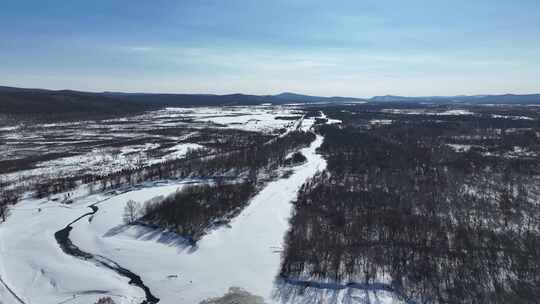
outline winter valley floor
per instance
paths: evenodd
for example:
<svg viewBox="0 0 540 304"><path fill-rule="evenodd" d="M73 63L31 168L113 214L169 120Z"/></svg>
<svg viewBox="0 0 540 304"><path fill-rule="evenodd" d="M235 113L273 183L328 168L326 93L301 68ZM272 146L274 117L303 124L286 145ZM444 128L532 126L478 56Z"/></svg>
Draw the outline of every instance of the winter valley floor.
<svg viewBox="0 0 540 304"><path fill-rule="evenodd" d="M107 296L116 303L256 304L451 303L534 303L540 294L540 256L537 249L540 242L540 165L540 107L513 105L485 105L351 104L167 108L102 120L43 122L22 122L0 126L0 191L5 219L0 225L0 304L94 303Z"/></svg>

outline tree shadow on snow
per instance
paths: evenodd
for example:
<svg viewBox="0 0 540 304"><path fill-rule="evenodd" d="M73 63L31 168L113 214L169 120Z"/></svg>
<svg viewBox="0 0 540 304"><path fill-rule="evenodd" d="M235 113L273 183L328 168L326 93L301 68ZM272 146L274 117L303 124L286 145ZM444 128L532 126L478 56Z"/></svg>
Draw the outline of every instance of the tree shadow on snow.
<svg viewBox="0 0 540 304"><path fill-rule="evenodd" d="M272 293L272 298L277 302L285 304L317 304L321 303L336 304L382 304L387 303L412 304L417 304L411 300L406 300L393 293L385 284L361 284L351 283L347 284L331 283L323 283L312 281L300 281L285 279L278 276L275 281Z"/></svg>
<svg viewBox="0 0 540 304"><path fill-rule="evenodd" d="M177 247L179 253L182 252L186 252L190 254L196 251L198 248L196 244L192 239L184 237L174 232L164 230L161 228L143 224L138 223L130 225L124 224L118 225L108 230L102 237L113 237L120 234L142 241L151 241L160 243L172 247Z"/></svg>

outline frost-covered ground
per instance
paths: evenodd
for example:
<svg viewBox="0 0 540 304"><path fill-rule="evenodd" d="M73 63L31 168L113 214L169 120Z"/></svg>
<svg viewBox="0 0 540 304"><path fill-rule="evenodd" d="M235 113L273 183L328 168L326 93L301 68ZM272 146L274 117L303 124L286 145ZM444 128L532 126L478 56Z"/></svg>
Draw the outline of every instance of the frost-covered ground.
<svg viewBox="0 0 540 304"><path fill-rule="evenodd" d="M286 127L291 122L286 120L274 119L277 117L298 116L292 113L296 111L292 108L286 107L258 106L251 106L249 107L234 107L220 108L216 113L216 107L200 108L168 108L162 111L168 113L164 116L177 115L185 119L190 119L199 123L209 123L217 125L219 127L231 128L252 131L272 132L278 129Z"/></svg>
<svg viewBox="0 0 540 304"><path fill-rule="evenodd" d="M101 210L94 217L91 223L83 222L75 226L71 239L82 248L87 248L91 251L109 257L135 272L142 274L146 285L165 303L197 303L207 298L224 295L230 287L240 287L252 293L269 299L273 286L274 279L279 269L281 244L288 226L287 221L291 211L290 201L295 197L297 191L306 179L325 166L324 160L314 150L323 142L320 136L312 146L303 150L309 162L296 169L294 174L287 178L272 182L257 195L246 209L230 224L230 228L224 227L213 232L201 240L195 248L188 247L177 237L140 227L123 227L122 220L123 207L126 201L131 198L142 201L175 190L169 187L146 189L121 195L100 206Z"/></svg>
<svg viewBox="0 0 540 304"><path fill-rule="evenodd" d="M89 121L37 124L22 124L0 128L0 171L3 181L22 181L42 176L62 176L87 173L96 174L106 174L123 169L156 163L184 156L189 149L204 148L204 146L190 141L190 137L198 135L197 131L205 128L220 129L232 129L261 132L267 134L274 134L285 128L290 128L296 121L278 118L283 117L298 117L298 110L290 107L268 106L257 106L243 107L228 107L169 108L149 112L141 115L98 121ZM19 161L15 166L8 163ZM10 165L13 169L4 169Z"/></svg>
<svg viewBox="0 0 540 304"><path fill-rule="evenodd" d="M419 109L384 109L380 112L395 114L418 115L438 115L442 116L461 115L474 115L474 113L467 109L455 109L440 111L441 110Z"/></svg>
<svg viewBox="0 0 540 304"><path fill-rule="evenodd" d="M114 273L108 273L93 264L83 262L65 254L56 243L54 233L72 220L79 216L89 202L101 198L97 196L79 199L75 205L69 207L58 203L42 200L25 200L11 210L11 215L8 220L0 226L0 275L7 286L25 303L59 303L79 298L82 302L93 303L99 294L105 292L125 299L136 297L140 297L142 292L129 286L126 279ZM1 298L6 304L19 303L15 298Z"/></svg>
<svg viewBox="0 0 540 304"><path fill-rule="evenodd" d="M197 303L210 299L219 303L220 298L241 297L269 303L396 303L390 292L349 288L337 285L303 287L276 281L280 266L282 247L292 209L292 203L301 185L318 171L326 168L326 161L315 151L324 141L319 134L311 146L301 150L308 161L292 169L292 174L269 183L251 201L249 205L230 224L213 231L199 241L195 248L176 234L139 226L125 226L122 217L126 202L130 199L143 202L158 196L164 196L179 190L184 184L207 182L199 180L187 180L146 183L141 187L89 195L84 185L71 193L72 204L66 205L54 198L65 196L63 192L46 199L33 199L28 197L12 208L8 221L0 225L0 299L2 304L23 303L94 303L100 296L110 296L118 303L142 303L145 294L138 286L130 285L128 279L94 262L73 257L62 251L54 235L73 220L90 211L89 205L99 202L97 213L74 223L70 236L71 241L83 251L104 257L140 276L143 282L162 303ZM153 114L155 119L189 119L191 127L196 120L215 124L219 128L253 128L256 124L262 133L281 128L310 130L316 119L303 117L297 120L275 120L275 116L299 116L294 109L256 108L248 114L239 109L216 113L215 109L167 109ZM72 156L61 160L48 161L48 166L104 166L104 162L91 162L92 157ZM115 157L119 159L131 154L156 148L153 143L122 147ZM187 148L197 147L177 144L166 147L172 157L181 157ZM253 115L257 115L259 122L253 121ZM334 119L327 123L340 123ZM132 134L123 129L122 134Z"/></svg>
<svg viewBox="0 0 540 304"><path fill-rule="evenodd" d="M105 199L99 206L99 211L89 220L85 219L75 224L71 236L73 243L85 251L106 256L141 276L144 282L163 303L197 303L207 298L223 296L230 287L240 287L252 293L263 297L270 303L275 277L279 269L281 244L288 226L287 221L291 211L291 202L306 179L325 167L325 160L314 151L324 141L319 135L312 145L302 151L309 161L296 168L291 176L272 182L253 198L250 204L229 226L217 230L201 240L196 248L187 246L178 236L141 227L124 227L122 221L122 215L125 203L129 199L144 201L156 196L169 194L181 187L182 183L157 184L110 197L105 194L75 197L73 204L68 206L52 201L27 199L13 208L8 221L0 226L0 274L7 285L26 303L91 303L99 295L109 295L120 303L139 303L143 297L141 290L129 284L126 279L109 270L65 254L55 241L54 234L72 220L89 211L87 205ZM6 303L18 303L12 299L6 298Z"/></svg>

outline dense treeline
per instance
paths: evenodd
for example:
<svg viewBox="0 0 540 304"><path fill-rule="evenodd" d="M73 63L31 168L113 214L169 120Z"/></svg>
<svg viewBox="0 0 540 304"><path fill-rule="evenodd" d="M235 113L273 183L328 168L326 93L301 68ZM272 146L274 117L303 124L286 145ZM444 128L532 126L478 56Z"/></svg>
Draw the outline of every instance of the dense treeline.
<svg viewBox="0 0 540 304"><path fill-rule="evenodd" d="M80 155L88 151L99 150L103 151L103 155L111 155L112 158L116 158L120 155L123 148L138 145L153 144L157 147L143 151L148 159L166 159L171 152L171 148L179 144L199 143L205 146L199 149L193 149L188 152L188 158L195 158L213 155L219 153L230 152L243 149L249 146L261 145L273 138L273 135L251 131L224 129L174 127L176 128L153 129L148 131L151 135L123 138L114 138L85 142L81 144L74 143L73 148L68 151L62 150L70 135L63 137L47 137L48 145L43 147L48 153L33 153L19 155L15 158L8 158L0 161L0 174L39 168L38 164L48 161L56 161L61 158ZM39 198L47 195L71 190L82 181L95 180L95 176L85 174L86 168L82 167L79 172L70 176L62 172L50 172L29 177L22 175L9 181L22 191L34 191ZM133 167L123 169L127 171L141 171L145 166L145 160L136 152L123 154L132 162ZM69 133L79 131L80 126L71 127L54 127L60 132L70 129ZM160 138L152 135L163 135L178 138L174 140L169 138ZM113 179L112 183L114 188L117 181ZM117 176L116 172L112 172L110 176Z"/></svg>
<svg viewBox="0 0 540 304"><path fill-rule="evenodd" d="M258 176L260 172L267 174L286 163L286 157L289 153L307 145L315 139L315 135L311 132L295 131L273 139L263 144L255 144L245 147L236 147L231 150L212 151L195 149L188 151L184 158L171 160L143 167L131 169L126 169L106 175L86 175L53 179L39 182L35 184L34 192L37 197L42 197L70 190L77 186L79 181L88 185L96 190L104 190L127 186L132 186L143 182L174 178L248 175L252 178Z"/></svg>
<svg viewBox="0 0 540 304"><path fill-rule="evenodd" d="M126 111L143 107L180 107L192 106L196 107L205 106L257 105L264 103L282 104L302 102L338 102L346 100L354 100L354 98L309 96L293 94L265 95L230 94L224 95L202 94L174 94L106 92L98 93L68 90L30 89L0 86L0 112L7 113L70 113L77 112L82 113Z"/></svg>
<svg viewBox="0 0 540 304"><path fill-rule="evenodd" d="M540 295L540 209L537 198L540 193L538 159L536 155L509 157L503 153L489 153L485 146L490 146L493 151L505 151L505 145L520 145L536 152L538 144L538 129L533 129L513 138L509 136L473 137L494 132L488 128L477 127L463 128L469 124L469 118L458 119L451 117L436 122L409 116L386 126L376 127L358 121L370 121L365 116L356 114L358 118L351 118L342 126L323 126L319 129L326 137L320 150L328 160L327 170L306 183L299 192L282 256L281 276L292 279L364 283L369 284L384 282L389 284L404 298L423 303L536 303ZM447 146L457 137L469 136L480 148L458 153ZM509 129L513 127L510 122L506 122Z"/></svg>
<svg viewBox="0 0 540 304"><path fill-rule="evenodd" d="M150 109L156 109L157 106L147 103L127 101L113 96L108 96L98 93L82 92L67 90L51 91L53 90L21 89L14 88L10 90L0 89L0 113L9 114L16 114L24 116L31 115L31 117L40 118L40 116L57 118L60 120L78 118L83 118L88 115L97 116L110 116L121 114L143 112Z"/></svg>
<svg viewBox="0 0 540 304"><path fill-rule="evenodd" d="M241 183L227 184L219 181L215 184L190 186L158 203L147 203L143 209L142 222L177 232L196 241L206 233L210 228L226 223L240 212L247 204L251 196L255 194L260 173L271 174L280 166L291 164L291 158L299 162L306 159L302 154L293 153L293 157L287 159L287 155L303 146L307 145L316 138L314 134L300 131L296 131L274 139L263 145L256 145L245 149L204 158L195 158L185 163L180 167L169 167L175 170L165 171L177 177L195 176L199 177L212 176L228 176L237 177L245 174L245 180Z"/></svg>
<svg viewBox="0 0 540 304"><path fill-rule="evenodd" d="M450 166L456 169L469 171L475 168L480 169L488 167L502 173L506 168L529 174L540 174L540 159L538 153L523 157L500 157L506 152L516 146L523 147L533 152L540 152L540 138L538 131L530 130L521 130L509 134L501 133L496 136L489 135L490 131L483 129L477 130L468 128L467 133L463 133L465 129L457 133L447 125L429 122L412 124L403 122L397 122L389 126L366 131L351 127L347 128L339 128L335 126L323 126L318 130L325 135L325 140L321 148L328 155L329 167L339 171L344 170L352 173L361 172L369 167L395 168L400 171L402 166L415 167L419 165L430 166L436 164ZM462 153L456 153L447 144L468 144L473 145L471 149ZM469 138L468 142L459 141L464 138ZM467 135L471 133L484 135L477 136Z"/></svg>
<svg viewBox="0 0 540 304"><path fill-rule="evenodd" d="M5 221L9 213L9 206L14 204L18 202L18 201L22 195L22 193L16 189L12 189L8 187L8 182L7 184L0 175L0 222Z"/></svg>
<svg viewBox="0 0 540 304"><path fill-rule="evenodd" d="M169 196L160 202L156 203L149 203L145 204L140 221L147 224L156 225L160 227L174 231L195 241L197 241L206 232L213 227L225 224L242 210L247 205L250 198L256 191L255 181L248 180L242 182L229 184L221 182L215 184L211 184L187 186L180 191Z"/></svg>
<svg viewBox="0 0 540 304"><path fill-rule="evenodd" d="M63 157L67 157L73 154L65 152L63 153L45 153L40 155L36 155L28 157L12 159L4 160L0 160L0 174L5 174L20 171L31 169L35 168L36 164L47 161L57 159Z"/></svg>
<svg viewBox="0 0 540 304"><path fill-rule="evenodd" d="M315 134L308 132L297 131L289 133L285 136L276 138L264 144L250 146L228 152L206 155L201 155L199 150L194 150L187 154L184 159L173 160L153 165L137 170L128 170L105 176L88 176L84 181L89 182L99 182L102 189L112 188L127 184L137 184L143 181L149 181L170 178L221 176L238 176L242 174L248 174L252 176L257 176L259 172L268 173L282 165L288 153L307 145L315 139Z"/></svg>

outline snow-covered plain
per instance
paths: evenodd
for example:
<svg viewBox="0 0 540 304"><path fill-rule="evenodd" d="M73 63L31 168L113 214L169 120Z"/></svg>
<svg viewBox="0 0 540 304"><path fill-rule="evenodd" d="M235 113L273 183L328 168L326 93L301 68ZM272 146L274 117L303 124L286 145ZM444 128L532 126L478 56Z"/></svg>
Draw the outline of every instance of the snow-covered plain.
<svg viewBox="0 0 540 304"><path fill-rule="evenodd" d="M229 287L240 287L254 294L261 295L269 301L275 277L279 269L281 244L288 226L288 221L291 211L291 203L303 182L317 171L325 168L325 161L314 151L322 142L320 135L313 144L302 151L308 159L307 163L295 169L295 173L289 177L272 182L253 198L248 207L227 226L214 231L202 239L195 248L187 246L182 239L166 233L161 233L142 227L125 227L122 223L122 215L125 202L129 199L145 200L174 191L174 187L167 186L136 191L120 195L101 205L100 210L94 217L91 223L85 222L76 225L72 233L72 240L80 247L92 252L106 256L135 272L141 274L145 283L163 303L198 303L207 298L220 296L226 293Z"/></svg>
<svg viewBox="0 0 540 304"><path fill-rule="evenodd" d="M0 298L2 303L92 303L101 295L108 295L120 303L140 303L145 296L141 289L128 284L128 279L96 264L66 255L58 245L53 234L89 210L87 205L101 201L98 214L75 223L70 239L85 252L100 254L139 274L162 303L189 303L224 294L229 287L237 285L249 290L269 294L279 267L279 252L269 247L279 247L285 234L292 200L301 184L318 170L325 168L324 160L314 151L322 142L320 135L311 146L303 151L310 161L295 169L295 173L285 179L272 182L254 198L250 205L230 226L237 229L223 228L214 232L200 242L197 248L189 248L182 238L170 233L158 232L142 227L124 227L122 221L123 208L128 198L144 201L153 197L170 194L190 180L147 185L140 189L121 194L112 193L88 195L81 189L72 194L73 202L70 206L52 200L27 198L12 208L7 222L0 225ZM292 121L275 119L275 115L286 116L291 112L273 109L255 109L249 113L238 113L240 109L231 110L234 114L205 108L195 111L191 109L168 109L155 115L169 118L179 115L224 124L216 127L243 127L235 123L236 119L243 119L247 125L252 123L254 114L258 119L255 125L264 126L259 131L265 132L284 127L310 129L315 119ZM123 147L113 155L97 151L45 162L37 170L57 170L60 166L67 175L71 167L76 170L107 166L110 157L120 166L126 166L126 157L158 147L154 143ZM166 157L180 157L190 148L199 148L198 143L178 144L168 148ZM262 281L254 280L263 272L267 273ZM246 263L252 257L256 257L249 268ZM119 119L124 127L129 119ZM77 125L71 122L62 127ZM131 134L125 129L122 134ZM219 267L228 267L224 272ZM260 236L266 237L261 243ZM251 252L247 257L243 252ZM63 126L49 125L54 128Z"/></svg>
<svg viewBox="0 0 540 304"><path fill-rule="evenodd" d="M26 158L40 158L28 168L15 172L3 174L2 179L6 181L24 181L43 176L60 175L64 176L84 173L101 174L108 174L122 169L135 167L183 157L189 148L204 148L204 146L189 142L189 136L195 134L196 130L205 128L222 129L233 129L274 134L284 128L290 128L296 121L277 119L275 117L298 117L298 110L292 107L270 106L231 106L227 107L170 108L148 112L140 115L98 121L89 121L37 124L22 124L0 128L0 162ZM174 129L173 134L161 133L156 131ZM157 158L152 154L156 151L163 156Z"/></svg>
<svg viewBox="0 0 540 304"><path fill-rule="evenodd" d="M342 123L342 121L338 119L334 119L327 117L327 116L324 112L320 112L320 117L321 119L325 119L328 121L325 123L330 124L338 124Z"/></svg>
<svg viewBox="0 0 540 304"><path fill-rule="evenodd" d="M454 151L459 152L466 152L470 150L472 146L471 145L457 144L447 144L447 146L448 146L454 150Z"/></svg>
<svg viewBox="0 0 540 304"><path fill-rule="evenodd" d="M515 120L534 120L533 118L526 116L521 116L503 115L494 114L490 116L494 118L510 119Z"/></svg>
<svg viewBox="0 0 540 304"><path fill-rule="evenodd" d="M396 114L409 115L428 115L441 116L464 115L474 115L475 113L469 110L465 109L454 109L442 111L425 109L382 109L381 112L386 113Z"/></svg>
<svg viewBox="0 0 540 304"><path fill-rule="evenodd" d="M276 281L280 265L280 258L293 202L300 187L307 179L326 167L326 161L315 151L324 141L319 134L313 143L301 151L309 161L292 169L293 173L284 178L272 181L253 198L248 206L230 224L213 231L200 240L195 248L176 234L140 226L125 226L122 219L125 204L130 199L142 202L177 191L187 183L209 182L197 180L166 181L146 184L141 187L114 192L89 195L82 188L72 194L73 204L67 205L52 200L27 198L11 209L11 216L0 227L0 304L23 303L93 303L101 296L110 296L118 303L142 303L145 294L139 287L129 284L128 279L92 261L87 261L68 255L62 251L53 234L75 219L90 211L89 205L99 202L97 213L73 223L70 240L83 251L108 258L141 277L144 283L162 303L199 303L206 299L223 296L231 287L238 287L264 299L265 303L318 303L322 301L333 303L396 303L391 293L383 290L359 290L352 288L332 288L300 287ZM194 114L193 109L166 109L163 116L188 115L193 119L229 124L221 127L237 127L233 120L245 115L213 116L211 111ZM294 122L268 117L267 128L289 127L310 130L315 121L314 117ZM144 145L133 148L123 148L118 157L151 147ZM186 146L177 145L167 148L173 153L184 153ZM270 115L291 116L293 112L278 111ZM243 117L245 124L251 129L252 118Z"/></svg>
<svg viewBox="0 0 540 304"><path fill-rule="evenodd" d="M171 114L178 114L185 118L198 122L215 124L219 127L230 128L252 131L272 132L274 130L286 127L292 123L286 120L274 119L279 116L284 117L291 117L299 115L294 113L295 109L288 107L262 106L252 106L250 107L235 107L217 108L220 112L216 112L216 107L200 108L168 108L164 110Z"/></svg>
<svg viewBox="0 0 540 304"><path fill-rule="evenodd" d="M65 254L57 244L54 235L57 230L61 229L70 221L81 215L89 202L100 197L91 197L79 200L75 205L67 207L58 203L41 200L25 200L11 210L11 215L6 222L0 226L0 275L7 286L25 303L71 303L93 303L100 294L106 292L128 303L127 299L142 296L142 292L128 285L128 280L112 272L105 271L96 265L82 261ZM14 303L21 304L14 298L2 298L2 303L9 304Z"/></svg>
<svg viewBox="0 0 540 304"><path fill-rule="evenodd" d="M373 119L369 121L370 125L388 125L393 123L393 120L387 119Z"/></svg>
<svg viewBox="0 0 540 304"><path fill-rule="evenodd" d="M74 224L71 236L73 243L86 252L106 256L141 276L144 282L163 303L197 303L207 298L220 296L226 293L229 287L237 286L272 301L271 295L280 262L280 251L291 211L291 202L304 181L326 165L324 159L314 151L322 144L323 138L319 136L311 146L302 150L309 162L295 168L291 176L271 182L253 198L250 204L229 226L214 231L199 242L197 247L190 247L178 236L141 227L126 227L122 222L122 215L125 203L129 199L144 201L160 195L168 195L183 185L176 183L148 187L113 196L99 204L99 210L90 220L84 219ZM118 303L140 303L145 295L137 287L129 285L126 279L109 270L65 254L59 247L54 237L54 233L79 216L89 211L87 205L105 199L105 194L75 198L73 205L66 206L52 201L27 199L12 209L12 213L7 222L0 226L0 274L5 282L27 303L91 303L100 294L112 296Z"/></svg>

